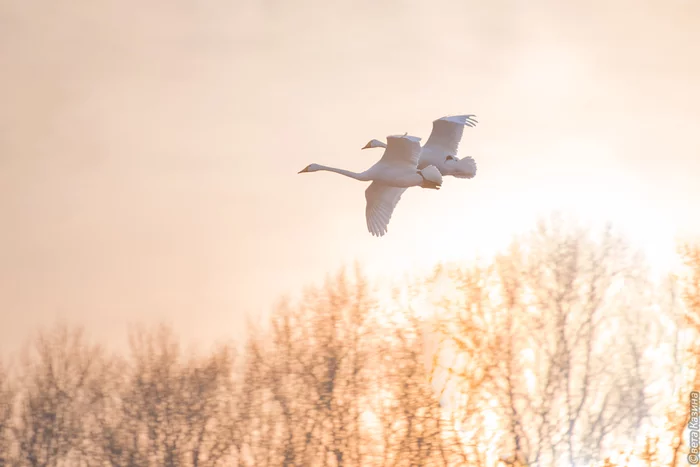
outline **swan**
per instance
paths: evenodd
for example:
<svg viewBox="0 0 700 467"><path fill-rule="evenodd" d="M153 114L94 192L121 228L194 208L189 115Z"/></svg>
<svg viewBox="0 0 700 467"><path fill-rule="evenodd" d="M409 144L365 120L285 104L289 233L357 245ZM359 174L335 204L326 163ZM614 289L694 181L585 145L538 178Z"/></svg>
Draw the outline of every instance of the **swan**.
<svg viewBox="0 0 700 467"><path fill-rule="evenodd" d="M450 176L471 179L476 175L477 167L473 157L468 157L461 159L456 156L465 126L473 127L478 122L474 119L475 115L446 116L433 121L433 128L430 136L421 150L418 169L432 164L440 171L443 176ZM376 139L371 139L362 149L382 147L387 148L384 143Z"/></svg>
<svg viewBox="0 0 700 467"><path fill-rule="evenodd" d="M419 169L418 164L421 148L420 144L421 138L407 135L388 135L383 156L378 162L363 172L358 173L343 169L312 163L297 173L306 173L320 171L331 171L361 181L372 181L365 192L366 204L365 216L368 230L372 235L380 237L387 233L390 219L394 210L404 191L410 187L417 186L428 189L438 190L442 183L442 176L440 172L435 166L429 165Z"/></svg>

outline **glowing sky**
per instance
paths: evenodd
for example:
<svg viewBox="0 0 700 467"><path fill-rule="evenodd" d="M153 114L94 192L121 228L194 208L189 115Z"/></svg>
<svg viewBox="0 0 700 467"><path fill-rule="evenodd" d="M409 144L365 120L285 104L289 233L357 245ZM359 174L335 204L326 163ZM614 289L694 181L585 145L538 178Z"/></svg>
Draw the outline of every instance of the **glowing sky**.
<svg viewBox="0 0 700 467"><path fill-rule="evenodd" d="M700 232L697 204L700 199L700 62L695 59L700 38L700 3L688 1L435 1L221 0L185 1L81 0L60 5L48 0L0 0L0 339L0 349L20 343L34 327L61 319L83 324L106 342L123 338L127 323L167 320L182 336L200 341L240 334L244 313L265 313L278 297L358 259L373 273L388 273L493 251L541 215L558 207L592 219L611 218L647 251L656 266L669 264L675 234ZM409 189L396 209L386 238L371 238L364 225L364 184L329 173L297 175L311 161L361 171L381 156L381 150L359 150L370 139L406 132L428 139L432 119L455 113L476 113L480 124L465 131L460 153L477 159L479 175L471 181L447 179L441 191Z"/></svg>

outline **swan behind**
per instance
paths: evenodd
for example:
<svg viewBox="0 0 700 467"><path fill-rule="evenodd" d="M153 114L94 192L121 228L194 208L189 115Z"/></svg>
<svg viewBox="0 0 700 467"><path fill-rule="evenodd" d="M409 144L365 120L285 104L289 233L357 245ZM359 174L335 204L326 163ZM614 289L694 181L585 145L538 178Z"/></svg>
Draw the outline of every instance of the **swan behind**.
<svg viewBox="0 0 700 467"><path fill-rule="evenodd" d="M440 171L443 176L452 176L456 178L472 178L476 175L477 169L476 163L472 157L466 157L462 159L456 156L462 138L465 126L474 127L478 122L474 119L475 115L469 114L468 115L446 116L433 121L433 128L430 136L421 150L418 167L421 168L433 165ZM386 147L384 143L376 139L371 139L362 149Z"/></svg>

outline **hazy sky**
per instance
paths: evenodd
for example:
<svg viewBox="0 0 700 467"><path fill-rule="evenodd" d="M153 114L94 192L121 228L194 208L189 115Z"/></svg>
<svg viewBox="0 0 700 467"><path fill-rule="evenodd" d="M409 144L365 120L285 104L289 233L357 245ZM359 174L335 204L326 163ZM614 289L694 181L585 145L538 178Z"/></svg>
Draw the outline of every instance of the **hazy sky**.
<svg viewBox="0 0 700 467"><path fill-rule="evenodd" d="M700 86L700 2L687 0L492 1L176 0L74 0L0 0L0 350L13 347L37 326L63 319L83 325L106 342L124 338L127 323L167 320L182 336L200 341L240 334L244 312L265 313L280 295L317 281L357 258L373 273L392 274L407 268L489 252L554 208L563 208L590 218L613 218L659 264L667 263L676 232L700 232ZM480 124L465 131L460 154L476 157L479 175L470 181L447 178L441 191L410 189L398 205L386 236L378 240L367 233L364 217L364 184L331 173L296 174L311 161L361 171L381 157L381 150L359 150L370 139L406 132L428 139L432 119L459 113L476 113Z"/></svg>

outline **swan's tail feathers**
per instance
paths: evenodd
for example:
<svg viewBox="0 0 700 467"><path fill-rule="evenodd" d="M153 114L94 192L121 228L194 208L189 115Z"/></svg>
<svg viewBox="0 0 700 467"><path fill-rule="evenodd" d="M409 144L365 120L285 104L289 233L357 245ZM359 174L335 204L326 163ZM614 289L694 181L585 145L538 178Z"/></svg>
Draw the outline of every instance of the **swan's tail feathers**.
<svg viewBox="0 0 700 467"><path fill-rule="evenodd" d="M476 174L477 170L477 165L475 161L472 157L465 157L465 158L455 161L451 164L453 168L453 176L457 178L464 178L469 179L473 178Z"/></svg>
<svg viewBox="0 0 700 467"><path fill-rule="evenodd" d="M431 165L419 170L419 174L423 177L423 182L420 186L424 188L435 189L439 189L442 184L442 174L435 166Z"/></svg>

